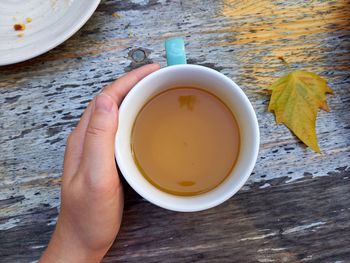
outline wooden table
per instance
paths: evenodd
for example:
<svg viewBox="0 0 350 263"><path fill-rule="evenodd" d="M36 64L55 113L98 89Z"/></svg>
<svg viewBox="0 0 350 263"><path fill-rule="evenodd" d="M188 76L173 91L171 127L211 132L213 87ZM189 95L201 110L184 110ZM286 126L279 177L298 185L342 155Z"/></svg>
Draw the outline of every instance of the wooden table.
<svg viewBox="0 0 350 263"><path fill-rule="evenodd" d="M350 262L350 38L350 4L349 0L325 1L211 0L173 1L157 0L130 0L126 1L104 0L88 23L73 37L57 48L39 57L23 63L0 68L0 262L31 262L37 260L47 244L57 219L63 156L67 136L76 124L88 102L102 87L130 69L152 61L165 65L163 42L167 37L180 36L186 39L189 62L213 68L228 76L240 85L251 101L257 114L261 131L261 148L256 166L247 183L233 198L216 208L197 213L176 213L159 208L145 201L125 184L126 194L124 221L117 240L103 262L338 262ZM329 97L330 113L320 112L317 121L317 132L322 154L317 154L305 147L283 126L276 126L273 114L267 112L268 96L258 93L259 89L266 87L288 70L279 59L282 55L292 68L306 70L320 74L327 79L335 94Z"/></svg>

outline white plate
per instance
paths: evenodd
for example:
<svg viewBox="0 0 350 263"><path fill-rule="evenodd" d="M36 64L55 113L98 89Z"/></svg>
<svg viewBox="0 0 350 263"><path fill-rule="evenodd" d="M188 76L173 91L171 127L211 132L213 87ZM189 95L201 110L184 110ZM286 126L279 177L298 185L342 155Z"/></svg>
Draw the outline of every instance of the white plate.
<svg viewBox="0 0 350 263"><path fill-rule="evenodd" d="M101 0L0 0L0 66L20 62L34 57L44 53L55 47L65 41L83 26L93 13ZM14 31L14 25L18 23L26 25L25 31ZM31 22L26 21L27 18L32 18ZM17 35L23 33L22 37Z"/></svg>

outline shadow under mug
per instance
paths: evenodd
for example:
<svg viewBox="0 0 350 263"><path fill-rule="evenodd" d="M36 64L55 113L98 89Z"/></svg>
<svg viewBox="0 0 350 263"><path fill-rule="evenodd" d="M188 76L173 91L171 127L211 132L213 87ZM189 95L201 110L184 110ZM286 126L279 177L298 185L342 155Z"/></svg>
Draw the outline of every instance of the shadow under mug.
<svg viewBox="0 0 350 263"><path fill-rule="evenodd" d="M253 107L244 93L233 81L224 75L212 69L198 65L182 64L186 61L183 40L177 38L167 40L166 45L168 67L163 68L149 75L139 82L128 94L123 101L119 110L119 125L116 137L115 152L118 165L125 179L132 188L145 199L156 205L173 211L190 212L199 211L211 208L222 203L234 195L244 184L252 172L257 158L259 147L259 129L257 119ZM178 86L197 87L216 95L223 101L234 114L240 130L240 149L237 161L229 176L219 185L211 191L199 195L189 196L177 196L161 191L144 178L134 161L131 148L131 135L134 122L140 110L151 98L164 91Z"/></svg>

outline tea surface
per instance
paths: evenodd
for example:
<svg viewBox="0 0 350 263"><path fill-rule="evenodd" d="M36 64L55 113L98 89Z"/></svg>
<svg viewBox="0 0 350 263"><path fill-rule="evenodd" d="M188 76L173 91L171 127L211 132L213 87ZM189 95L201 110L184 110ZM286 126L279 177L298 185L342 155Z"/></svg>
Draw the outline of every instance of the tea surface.
<svg viewBox="0 0 350 263"><path fill-rule="evenodd" d="M135 121L132 133L131 144L133 155L139 169L143 175L148 181L161 190L176 195L196 195L210 191L224 181L232 170L239 154L240 140L239 129L233 114L229 109L220 99L208 92L197 88L185 87L171 89L159 94L146 103L139 113Z"/></svg>

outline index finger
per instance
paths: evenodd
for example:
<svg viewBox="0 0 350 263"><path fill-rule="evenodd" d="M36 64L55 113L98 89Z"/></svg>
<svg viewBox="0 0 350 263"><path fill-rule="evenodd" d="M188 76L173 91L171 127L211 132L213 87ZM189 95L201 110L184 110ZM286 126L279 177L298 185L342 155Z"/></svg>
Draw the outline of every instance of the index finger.
<svg viewBox="0 0 350 263"><path fill-rule="evenodd" d="M64 166L66 177L73 176L76 172L79 166L83 150L83 145L84 143L86 130L90 121L91 115L94 109L94 104L92 100L88 106L80 120L77 126L71 134L69 141L66 148ZM160 68L159 64L151 64L139 68L132 71L126 74L110 84L104 88L102 92L109 95L115 102L119 106L122 100L134 85L146 76Z"/></svg>
<svg viewBox="0 0 350 263"><path fill-rule="evenodd" d="M104 88L102 92L109 95L109 96L113 98L118 106L119 107L123 99L130 90L141 80L148 75L157 70L161 68L159 64L149 64L144 66L143 66L132 71L123 76L117 80L113 82Z"/></svg>

